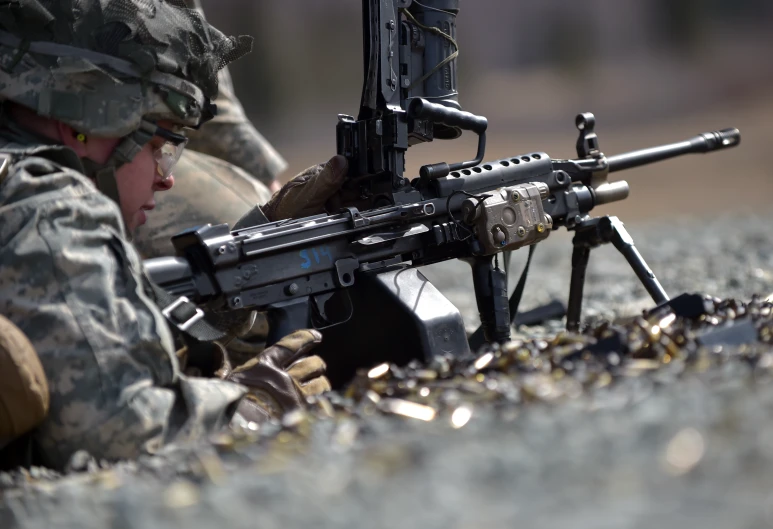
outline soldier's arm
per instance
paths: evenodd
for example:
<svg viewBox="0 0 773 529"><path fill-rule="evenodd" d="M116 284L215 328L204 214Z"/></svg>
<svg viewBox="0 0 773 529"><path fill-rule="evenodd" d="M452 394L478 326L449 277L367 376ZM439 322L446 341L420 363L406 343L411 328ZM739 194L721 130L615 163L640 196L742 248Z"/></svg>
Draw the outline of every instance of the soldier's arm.
<svg viewBox="0 0 773 529"><path fill-rule="evenodd" d="M216 117L196 131L191 131L188 135L190 139L189 148L225 160L241 168L267 186L273 192L278 189L278 176L286 169L288 164L276 150L257 130L247 117L243 107L236 95L228 68L226 66L218 74L218 96L215 102L219 111ZM203 10L199 0L186 0L189 6L196 9L203 15Z"/></svg>
<svg viewBox="0 0 773 529"><path fill-rule="evenodd" d="M239 386L216 380L189 379L179 374L171 333L161 313L145 291L140 258L124 236L118 207L94 188L88 180L71 170L53 169L51 162L33 158L15 166L0 189L0 262L4 263L0 280L0 308L28 336L38 352L50 387L50 412L35 436L49 466L62 467L73 452L83 448L98 458L121 459L156 450L165 443L198 435L229 422L229 411L245 391Z"/></svg>

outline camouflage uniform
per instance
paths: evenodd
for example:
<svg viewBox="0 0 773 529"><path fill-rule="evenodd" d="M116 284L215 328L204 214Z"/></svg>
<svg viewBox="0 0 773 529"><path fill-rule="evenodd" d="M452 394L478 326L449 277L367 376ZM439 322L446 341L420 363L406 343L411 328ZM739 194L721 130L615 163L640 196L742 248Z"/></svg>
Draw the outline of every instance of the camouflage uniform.
<svg viewBox="0 0 773 529"><path fill-rule="evenodd" d="M37 349L50 386L50 413L35 436L49 464L60 468L74 451L84 448L97 457L113 459L134 457L142 451L152 451L172 439L179 440L201 433L203 428L226 425L230 417L225 411L244 394L240 386L216 380L190 379L180 375L169 326L145 291L139 255L126 240L119 209L84 176L77 156L64 147L11 143L7 131L0 131L0 152L11 154L15 160L0 188L0 262L4 263L0 280L0 310L28 336Z"/></svg>
<svg viewBox="0 0 773 529"><path fill-rule="evenodd" d="M215 101L218 111L216 117L198 130L189 132L189 148L224 160L241 168L267 186L281 173L286 169L288 164L261 134L255 128L246 115L242 105L236 96L228 68L223 68L218 74L219 93ZM186 0L186 4L203 15L203 10L200 0Z"/></svg>
<svg viewBox="0 0 773 529"><path fill-rule="evenodd" d="M227 423L245 390L241 385L218 380L187 378L180 373L169 326L148 293L139 255L128 241L118 205L99 190L86 174L92 173L71 149L34 137L6 117L0 125L0 155L12 157L0 185L0 311L26 334L36 349L49 382L51 412L34 435L46 464L61 468L75 450L86 449L98 458L119 459L155 451L166 442L190 440ZM69 31L68 26L95 22L95 17L73 20L52 15L36 1L22 0L0 15L0 28L10 28L30 39L29 53L20 53L18 37L0 30L0 96L86 131L98 130L124 139L117 150L138 145L138 129L149 114L165 120L173 108L175 120L183 124L196 124L212 87L200 90L190 80L169 75L175 55L164 56L166 73L154 73L153 82L166 83L167 90L150 91L140 85L129 61L95 53L86 58L53 59L58 51L35 43L49 32ZM155 42L171 41L159 54L178 52L202 31L211 31L204 43L225 37L193 22L168 35L161 17L177 11L156 1L152 18L143 28ZM127 15L131 24L148 5L123 0L123 8L85 13L105 17L103 30L118 27L107 18ZM235 57L242 40L216 41ZM108 74L107 68L122 69L123 82ZM107 112L97 111L100 92L108 103ZM147 66L148 56L125 48ZM115 167L104 164L97 174L113 171ZM78 91L83 79L92 91ZM41 69L50 69L50 75L40 76ZM207 76L205 68L193 73ZM35 27L18 27L19 21Z"/></svg>
<svg viewBox="0 0 773 529"><path fill-rule="evenodd" d="M226 68L219 73L219 94L216 102L218 111L214 119L195 131L191 131L188 135L190 139L189 148L227 161L243 169L267 187L287 168L288 164L269 142L259 133L247 117L243 108L235 94L230 74Z"/></svg>

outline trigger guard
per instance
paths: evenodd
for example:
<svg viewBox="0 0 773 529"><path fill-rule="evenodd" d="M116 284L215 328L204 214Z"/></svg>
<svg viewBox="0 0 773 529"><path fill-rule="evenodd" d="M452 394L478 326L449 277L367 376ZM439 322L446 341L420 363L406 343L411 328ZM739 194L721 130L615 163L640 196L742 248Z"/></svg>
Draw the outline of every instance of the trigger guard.
<svg viewBox="0 0 773 529"><path fill-rule="evenodd" d="M315 329L321 330L348 322L353 317L353 307L350 296L347 290L340 290L311 296L311 323Z"/></svg>

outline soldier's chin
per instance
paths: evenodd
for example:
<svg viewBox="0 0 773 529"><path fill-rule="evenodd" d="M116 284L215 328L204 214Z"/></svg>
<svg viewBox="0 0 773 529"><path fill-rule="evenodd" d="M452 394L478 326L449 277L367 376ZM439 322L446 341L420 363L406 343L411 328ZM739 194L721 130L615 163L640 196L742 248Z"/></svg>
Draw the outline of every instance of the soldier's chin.
<svg viewBox="0 0 773 529"><path fill-rule="evenodd" d="M131 220L127 225L127 230L131 236L136 229L143 225L147 222L147 213L143 210L138 210L133 216Z"/></svg>
<svg viewBox="0 0 773 529"><path fill-rule="evenodd" d="M137 217L136 215L137 221L136 226L133 227L136 228L140 226L145 224L147 221L147 213L143 210L139 210Z"/></svg>

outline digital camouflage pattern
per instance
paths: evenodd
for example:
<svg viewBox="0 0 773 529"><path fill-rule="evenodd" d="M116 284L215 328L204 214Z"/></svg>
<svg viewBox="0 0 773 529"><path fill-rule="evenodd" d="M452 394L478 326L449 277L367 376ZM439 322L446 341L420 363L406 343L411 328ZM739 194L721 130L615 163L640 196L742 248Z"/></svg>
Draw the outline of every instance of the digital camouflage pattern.
<svg viewBox="0 0 773 529"><path fill-rule="evenodd" d="M145 292L140 257L126 238L119 208L87 179L74 152L64 147L20 143L0 128L0 153L11 153L15 159L0 187L0 311L27 335L38 353L50 387L50 413L35 434L46 464L60 469L75 451L85 449L97 458L118 459L155 451L168 442L184 442L227 424L245 388L220 380L189 378L180 373L171 332L159 309Z"/></svg>
<svg viewBox="0 0 773 529"><path fill-rule="evenodd" d="M174 255L171 237L185 229L210 223L214 224L227 223L232 226L243 215L257 204L265 204L271 196L266 187L253 179L243 170L222 160L197 152L186 149L175 167L175 183L172 192L156 194L156 207L148 216L147 223L136 230L133 241L143 258Z"/></svg>
<svg viewBox="0 0 773 529"><path fill-rule="evenodd" d="M189 142L188 148L225 160L243 169L250 175L265 185L270 185L288 166L286 161L266 139L256 129L247 117L241 104L235 94L228 68L219 71L219 93L215 102L217 106L217 115L199 129L188 131Z"/></svg>
<svg viewBox="0 0 773 529"><path fill-rule="evenodd" d="M218 71L218 82L219 92L215 102L217 106L217 116L198 130L189 131L189 148L227 161L245 170L248 174L268 186L287 168L288 164L266 139L259 133L247 117L242 105L236 95L228 67ZM186 0L188 7L195 9L204 18L204 14L200 0Z"/></svg>
<svg viewBox="0 0 773 529"><path fill-rule="evenodd" d="M182 0L63 0L55 2L44 0L16 0L0 9L0 64L4 73L0 78L0 99L8 99L34 110L37 114L61 121L84 133L107 137L122 137L138 129L143 119L170 119L182 125L196 126L207 113L209 101L217 96L217 72L231 61L251 51L251 37L227 37L206 23L197 11L186 8Z"/></svg>

